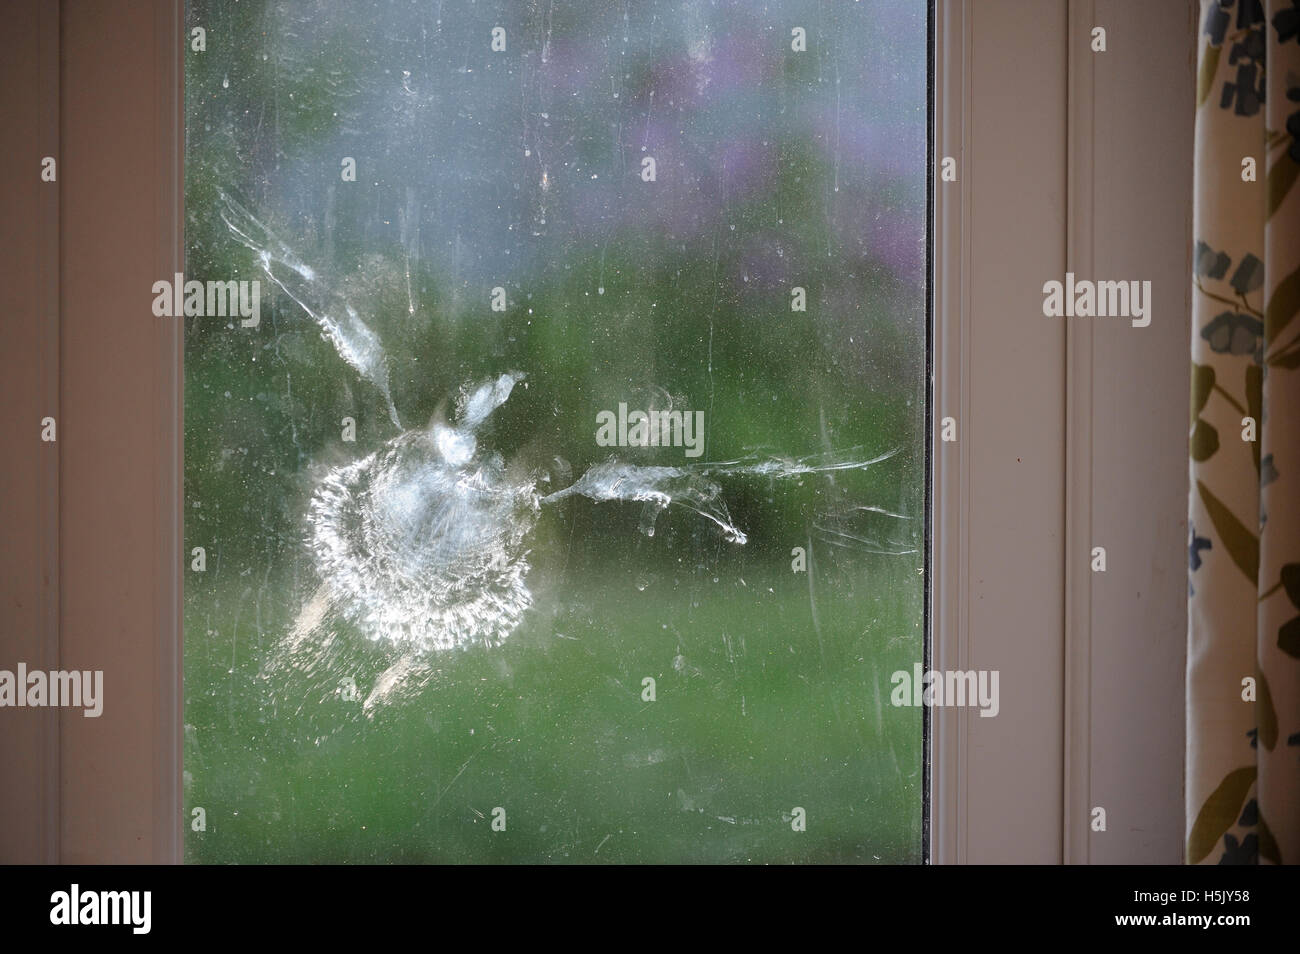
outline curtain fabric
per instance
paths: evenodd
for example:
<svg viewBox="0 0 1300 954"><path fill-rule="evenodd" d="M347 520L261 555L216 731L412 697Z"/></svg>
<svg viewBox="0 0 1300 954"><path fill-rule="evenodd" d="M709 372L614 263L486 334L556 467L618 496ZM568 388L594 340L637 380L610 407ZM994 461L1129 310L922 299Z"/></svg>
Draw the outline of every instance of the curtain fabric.
<svg viewBox="0 0 1300 954"><path fill-rule="evenodd" d="M1300 863L1300 320L1300 186L1300 0L1201 0L1196 119L1189 518L1190 539L1186 801L1187 863Z"/></svg>

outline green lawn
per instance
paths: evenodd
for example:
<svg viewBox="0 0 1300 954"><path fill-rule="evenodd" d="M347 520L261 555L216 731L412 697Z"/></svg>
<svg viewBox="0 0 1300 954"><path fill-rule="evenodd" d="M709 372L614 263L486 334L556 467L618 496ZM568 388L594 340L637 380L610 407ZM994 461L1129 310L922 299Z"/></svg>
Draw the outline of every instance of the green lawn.
<svg viewBox="0 0 1300 954"><path fill-rule="evenodd" d="M853 557L854 584L816 567L817 627L813 623L807 574L792 574L788 562L748 563L733 550L723 550L714 570L638 570L638 555L661 541L628 536L625 555L599 571L581 553L537 592L538 606L524 626L501 648L457 650L434 658L428 683L366 713L335 690L345 675L354 678L364 698L389 657L343 626L335 650L310 673L283 669L259 678L259 670L301 601L285 574L239 576L228 569L191 585L186 604L186 804L207 810L207 831L188 834L186 857L195 862L673 862L918 861L920 846L920 710L889 707L889 673L911 667L920 644L919 579L909 557ZM807 831L792 832L789 814L797 805L807 812ZM506 831L490 830L492 809L506 809ZM656 702L642 702L642 679L656 680Z"/></svg>

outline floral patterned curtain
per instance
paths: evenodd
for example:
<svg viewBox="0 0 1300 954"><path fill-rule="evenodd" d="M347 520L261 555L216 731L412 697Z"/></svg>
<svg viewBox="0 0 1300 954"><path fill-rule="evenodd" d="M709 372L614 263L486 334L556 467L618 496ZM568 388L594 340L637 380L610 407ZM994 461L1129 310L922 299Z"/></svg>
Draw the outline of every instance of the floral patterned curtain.
<svg viewBox="0 0 1300 954"><path fill-rule="evenodd" d="M1300 167L1300 0L1202 0L1196 117L1192 342L1189 635L1187 676L1186 859L1189 863L1300 863L1300 320L1300 188L1294 188Z"/></svg>

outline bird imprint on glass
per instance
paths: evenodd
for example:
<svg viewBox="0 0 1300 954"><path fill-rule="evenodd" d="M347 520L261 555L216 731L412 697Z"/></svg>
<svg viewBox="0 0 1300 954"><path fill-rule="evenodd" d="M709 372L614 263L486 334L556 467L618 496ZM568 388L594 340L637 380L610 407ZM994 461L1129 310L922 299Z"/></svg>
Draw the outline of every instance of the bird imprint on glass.
<svg viewBox="0 0 1300 954"><path fill-rule="evenodd" d="M293 655L336 616L348 619L371 640L388 644L400 657L371 692L367 707L423 666L421 661L435 652L469 646L497 647L519 626L533 599L527 587L529 538L543 508L579 494L596 502L642 503L641 532L652 537L658 516L671 505L684 508L715 525L723 540L742 546L748 537L730 516L718 478L743 475L780 479L866 468L895 456L898 448L861 460L861 449L793 458L753 455L731 460L667 466L637 465L612 456L596 463L566 487L543 494L541 473L523 478L510 472L500 454L479 442L480 427L526 377L515 370L461 389L451 422L436 420L426 428L405 428L391 397L386 354L381 342L354 308L241 204L223 193L222 217L234 236L252 251L265 274L318 324L342 358L381 393L390 418L401 433L368 456L327 471L315 487L306 513L305 538L322 586L303 608L284 652ZM818 527L834 534L838 545L846 543L844 531ZM905 553L912 549L870 548L872 552ZM335 642L336 633L326 633L323 644Z"/></svg>

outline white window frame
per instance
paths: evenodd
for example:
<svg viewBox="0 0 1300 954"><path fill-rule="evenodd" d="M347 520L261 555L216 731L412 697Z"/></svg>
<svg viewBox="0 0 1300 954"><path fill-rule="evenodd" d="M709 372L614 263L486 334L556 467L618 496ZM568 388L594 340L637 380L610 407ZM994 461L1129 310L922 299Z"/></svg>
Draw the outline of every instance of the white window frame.
<svg viewBox="0 0 1300 954"><path fill-rule="evenodd" d="M999 669L1001 713L983 720L974 709L929 712L929 862L1174 862L1181 861L1186 528L1185 514L1192 112L1196 4L1190 0L939 0L935 3L931 516L929 664L936 669ZM56 282L20 254L5 263L4 286L28 289L14 320L15 409L59 415L58 447L22 443L37 427L24 418L12 433L27 475L44 475L44 496L16 510L0 566L40 565L42 572L13 577L10 594L41 610L0 632L4 657L103 670L114 703L95 721L46 711L0 740L7 784L0 795L0 861L179 862L186 821L181 787L181 340L179 323L152 319L145 294L155 278L181 270L183 0L15 1L13 44L38 41L42 103L56 96L58 121L42 106L15 176L52 151L60 161L58 192L16 209L60 256ZM1041 284L1067 271L1154 281L1155 318L1145 330L1042 318ZM1108 52L1091 54L1087 39L1094 24L1108 29ZM1089 571L1092 545L1107 546L1108 573ZM956 157L958 181L938 182L938 159ZM1087 824L1093 806L1107 809L1108 831L1094 834ZM940 442L940 423L957 420L958 442Z"/></svg>
<svg viewBox="0 0 1300 954"><path fill-rule="evenodd" d="M958 158L958 182L934 184L931 620L933 669L1000 669L1001 714L984 720L972 709L934 709L931 714L930 860L935 863L1177 863L1182 860L1187 448L1192 133L1197 4L1186 0L1043 0L938 0L935 9L934 153ZM1153 281L1152 325L1043 317L1042 283L1066 273ZM948 415L958 420L958 442L941 442L938 423ZM1107 548L1107 572L1091 571L1093 546ZM1090 48L1095 27L1106 29L1106 52ZM1106 832L1092 830L1093 809L1106 810Z"/></svg>

